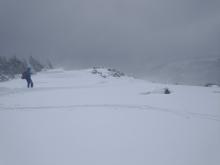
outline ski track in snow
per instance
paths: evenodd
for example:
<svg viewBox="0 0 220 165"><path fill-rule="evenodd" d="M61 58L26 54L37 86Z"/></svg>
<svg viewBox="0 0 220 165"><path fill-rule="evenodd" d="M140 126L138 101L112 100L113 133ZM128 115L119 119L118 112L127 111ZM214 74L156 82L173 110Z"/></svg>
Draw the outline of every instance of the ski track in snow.
<svg viewBox="0 0 220 165"><path fill-rule="evenodd" d="M58 106L20 106L8 107L2 106L0 103L0 111L27 111L46 110L56 110L58 109L60 111L74 111L74 108L110 108L110 110L114 109L115 110L124 110L122 109L131 110L150 111L154 111L168 113L187 119L196 118L210 120L220 122L220 116L211 114L198 113L186 111L185 112L181 112L169 109L157 107L155 107L148 105L132 105L112 104L94 104L88 105L90 104L82 105L78 105Z"/></svg>
<svg viewBox="0 0 220 165"><path fill-rule="evenodd" d="M18 105L12 106L7 106L3 104L0 104L0 111L28 111L45 110L49 110L70 111L74 111L74 109L79 108L99 108L96 110L100 110L100 108L107 108L106 110L125 110L154 111L168 113L181 117L188 119L192 118L196 118L209 120L216 121L220 122L220 116L218 115L209 114L203 113L198 113L185 110L186 111L180 111L172 109L158 107L147 105L136 105L114 104L90 104L78 105L74 105L46 106L22 106ZM107 87L103 81L99 82L98 80L98 82L89 84L82 85L68 86L66 83L64 86L40 87L32 89L16 88L14 88L0 87L0 97L5 97L3 96L22 94L32 92L36 92L60 90L79 89L85 89L100 88ZM150 92L146 92L138 93L142 95L155 94L159 94L162 92L158 91L152 91ZM216 90L212 92L218 94L220 93L220 91ZM43 81L43 83L48 83L45 81Z"/></svg>

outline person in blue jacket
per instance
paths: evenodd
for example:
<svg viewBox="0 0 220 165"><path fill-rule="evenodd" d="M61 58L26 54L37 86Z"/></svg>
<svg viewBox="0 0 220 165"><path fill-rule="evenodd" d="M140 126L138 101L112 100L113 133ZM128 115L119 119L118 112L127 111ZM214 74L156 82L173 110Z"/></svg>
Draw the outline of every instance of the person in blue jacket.
<svg viewBox="0 0 220 165"><path fill-rule="evenodd" d="M31 87L32 89L34 85L32 80L31 77L32 74L31 69L29 66L26 71L22 73L22 79L26 79L27 83L27 87L30 88Z"/></svg>

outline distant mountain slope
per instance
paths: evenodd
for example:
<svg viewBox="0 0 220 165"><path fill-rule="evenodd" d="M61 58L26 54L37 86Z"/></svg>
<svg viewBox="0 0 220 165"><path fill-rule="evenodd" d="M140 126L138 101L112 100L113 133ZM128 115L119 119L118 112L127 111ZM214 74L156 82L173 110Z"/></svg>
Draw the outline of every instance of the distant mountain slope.
<svg viewBox="0 0 220 165"><path fill-rule="evenodd" d="M186 60L179 62L174 62L161 65L153 66L155 67L150 67L147 71L147 76L145 76L146 79L158 82L169 83L187 84L192 85L198 85L215 84L220 85L220 58L218 59L214 58L216 59L210 59L190 60Z"/></svg>

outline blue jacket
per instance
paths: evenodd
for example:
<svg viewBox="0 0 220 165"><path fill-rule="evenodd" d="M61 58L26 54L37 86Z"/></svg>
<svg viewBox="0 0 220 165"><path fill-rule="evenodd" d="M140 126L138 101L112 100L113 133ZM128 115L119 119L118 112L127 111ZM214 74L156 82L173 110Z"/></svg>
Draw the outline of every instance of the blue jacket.
<svg viewBox="0 0 220 165"><path fill-rule="evenodd" d="M22 75L23 78L27 80L30 80L31 78L31 73L32 75L31 70L29 67Z"/></svg>

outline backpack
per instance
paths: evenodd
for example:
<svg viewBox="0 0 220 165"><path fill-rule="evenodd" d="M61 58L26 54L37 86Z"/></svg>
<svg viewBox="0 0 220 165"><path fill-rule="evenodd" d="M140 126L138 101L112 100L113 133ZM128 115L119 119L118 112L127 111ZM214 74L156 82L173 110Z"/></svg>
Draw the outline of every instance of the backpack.
<svg viewBox="0 0 220 165"><path fill-rule="evenodd" d="M25 72L23 72L21 78L22 79L26 79L27 77L27 73Z"/></svg>

